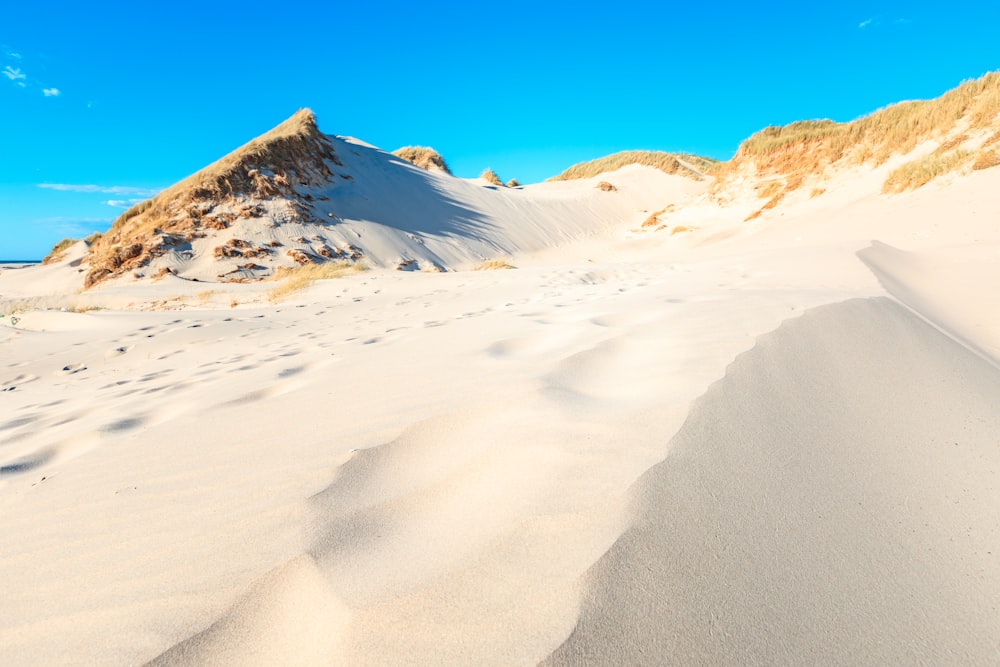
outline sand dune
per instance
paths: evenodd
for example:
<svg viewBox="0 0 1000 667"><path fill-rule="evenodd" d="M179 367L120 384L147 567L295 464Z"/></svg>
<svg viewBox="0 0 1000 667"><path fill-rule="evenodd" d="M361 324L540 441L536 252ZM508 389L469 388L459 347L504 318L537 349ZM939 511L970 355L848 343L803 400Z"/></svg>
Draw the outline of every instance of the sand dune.
<svg viewBox="0 0 1000 667"><path fill-rule="evenodd" d="M96 664L218 665L935 664L997 663L999 412L1000 169L948 174L915 191L883 195L885 177L915 155L893 154L883 163L808 163L817 183L782 175L788 191L767 208L751 163L725 173L724 188L635 165L586 179L507 189L427 171L353 139L327 137L310 173L338 180L314 184L312 213L335 222L278 221L292 186L248 169L243 176L275 195L263 212L180 243L79 293L91 250L81 241L50 266L0 270L0 654L3 665ZM275 297L273 282L216 282L220 263L211 250L229 237L308 251L359 243L370 268ZM502 259L515 270L467 271L482 259ZM179 275L134 278L159 262ZM849 130L819 124L831 142ZM914 152L936 150L928 138Z"/></svg>
<svg viewBox="0 0 1000 667"><path fill-rule="evenodd" d="M1000 550L996 472L1000 467L996 438L1000 424L1000 372L890 300L848 301L812 310L758 340L694 406L665 459L638 481L633 524L589 573L582 616L573 634L545 664L781 664L994 663L1000 651L997 635L999 582L994 575Z"/></svg>

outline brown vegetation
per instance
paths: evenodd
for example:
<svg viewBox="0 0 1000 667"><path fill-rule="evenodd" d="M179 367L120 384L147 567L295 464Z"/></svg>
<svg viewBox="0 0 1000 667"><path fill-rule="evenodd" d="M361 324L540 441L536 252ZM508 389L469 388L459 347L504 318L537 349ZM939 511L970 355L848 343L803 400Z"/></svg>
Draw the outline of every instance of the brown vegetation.
<svg viewBox="0 0 1000 667"><path fill-rule="evenodd" d="M911 161L904 164L890 173L883 185L882 193L897 193L917 188L942 175L961 169L971 161L972 155L969 151L959 149L943 155L934 153L924 158Z"/></svg>
<svg viewBox="0 0 1000 667"><path fill-rule="evenodd" d="M50 252L42 259L42 264L51 264L60 261L64 256L67 250L78 241L76 239L66 238L55 244Z"/></svg>
<svg viewBox="0 0 1000 667"><path fill-rule="evenodd" d="M497 186L503 187L504 185L502 181L499 177L491 168L488 168L481 173L479 178L485 180L491 184Z"/></svg>
<svg viewBox="0 0 1000 667"><path fill-rule="evenodd" d="M365 266L359 262L341 261L337 262L327 262L319 264L310 264L294 267L279 267L271 277L272 280L279 280L283 283L271 290L268 296L269 301L276 302L307 287L316 281L337 278L366 270Z"/></svg>
<svg viewBox="0 0 1000 667"><path fill-rule="evenodd" d="M222 246L216 247L213 252L213 256L217 259L228 258L254 258L266 255L271 252L270 248L266 246L255 246L250 242L235 238L229 240Z"/></svg>
<svg viewBox="0 0 1000 667"><path fill-rule="evenodd" d="M313 257L301 250L295 249L291 249L286 252L287 256L300 265L305 265L313 262Z"/></svg>
<svg viewBox="0 0 1000 667"><path fill-rule="evenodd" d="M312 113L304 108L275 128L157 195L125 211L113 224L110 230L91 246L91 271L86 275L85 286L90 287L108 278L133 270L166 252L170 245L200 237L205 229L222 229L241 218L256 217L264 213L261 209L246 202L246 198L264 199L278 197L288 198L293 215L299 214L295 199L295 186L309 186L323 184L332 174L329 165L341 164L329 140L318 130Z"/></svg>
<svg viewBox="0 0 1000 667"><path fill-rule="evenodd" d="M705 157L681 153L676 154L657 151L624 151L590 161L579 163L570 167L560 174L548 180L553 181L589 178L634 164L653 167L671 175L675 174L702 181L703 173L712 174L719 166L718 161Z"/></svg>
<svg viewBox="0 0 1000 667"><path fill-rule="evenodd" d="M748 165L758 177L787 177L786 193L800 187L808 176L820 177L829 165L846 159L851 164L883 164L891 155L908 153L921 142L946 136L964 119L967 124L963 133L943 143L939 155L952 156L973 130L989 128L995 122L1000 111L1000 72L993 72L973 81L968 81L934 100L900 102L850 123L840 123L829 120L803 121L780 127L768 127L743 142L733 159L721 171L719 180L713 188L716 192L723 189L729 178ZM907 183L914 183L922 179L906 179Z"/></svg>
<svg viewBox="0 0 1000 667"><path fill-rule="evenodd" d="M491 260L486 260L473 268L474 271L497 270L507 270L516 268L504 259L489 259Z"/></svg>
<svg viewBox="0 0 1000 667"><path fill-rule="evenodd" d="M436 151L430 147L414 146L407 146L395 150L392 154L405 160L426 171L439 170L451 175L452 174L443 157Z"/></svg>
<svg viewBox="0 0 1000 667"><path fill-rule="evenodd" d="M605 181L600 181L596 187L602 191L607 192L612 192L617 191L617 187L609 182Z"/></svg>
<svg viewBox="0 0 1000 667"><path fill-rule="evenodd" d="M168 275L176 275L176 271L169 267L161 267L152 277L154 281L159 280Z"/></svg>
<svg viewBox="0 0 1000 667"><path fill-rule="evenodd" d="M516 188L521 186L521 184L515 179L510 179L505 185L505 187L512 188Z"/></svg>
<svg viewBox="0 0 1000 667"><path fill-rule="evenodd" d="M972 170L982 170L998 166L1000 166L1000 151L994 150L990 151L982 151L977 154L975 160L972 165Z"/></svg>

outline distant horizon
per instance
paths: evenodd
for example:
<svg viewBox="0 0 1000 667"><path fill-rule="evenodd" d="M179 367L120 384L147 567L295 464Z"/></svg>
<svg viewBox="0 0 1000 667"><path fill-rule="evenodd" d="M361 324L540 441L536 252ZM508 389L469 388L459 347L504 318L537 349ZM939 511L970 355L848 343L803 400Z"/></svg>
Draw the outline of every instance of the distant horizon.
<svg viewBox="0 0 1000 667"><path fill-rule="evenodd" d="M458 177L472 178L490 167L503 179L535 184L577 163L625 150L663 150L728 160L743 140L765 127L818 118L847 122L899 101L931 98L1000 67L993 45L1000 7L943 6L927 2L839 3L835 8L791 5L766 12L754 7L633 6L609 13L604 4L582 2L568 9L541 5L524 14L519 8L464 7L460 10L391 5L300 8L323 39L306 39L298 32L270 31L267 51L258 53L209 34L256 34L261 18L234 5L206 6L183 1L168 8L66 7L55 13L36 3L9 8L0 32L0 114L5 123L5 159L0 166L0 254L40 258L59 240L105 230L123 210L198 170L274 126L304 106L314 110L323 133L355 137L389 151L411 144L434 147ZM193 12L199 17L199 31L189 30Z"/></svg>

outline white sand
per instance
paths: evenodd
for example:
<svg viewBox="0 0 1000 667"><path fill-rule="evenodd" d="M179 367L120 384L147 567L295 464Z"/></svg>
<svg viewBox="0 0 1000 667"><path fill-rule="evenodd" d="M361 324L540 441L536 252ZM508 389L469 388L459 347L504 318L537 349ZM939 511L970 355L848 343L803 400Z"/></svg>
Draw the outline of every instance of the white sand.
<svg viewBox="0 0 1000 667"><path fill-rule="evenodd" d="M476 198L518 270L433 274L375 271L319 284L277 306L255 303L267 285L203 285L178 280L107 286L83 295L67 294L59 266L0 273L0 294L28 304L16 325L0 328L0 440L0 652L4 664L221 664L486 664L989 663L997 661L1000 533L996 528L1000 381L995 363L1000 342L995 305L1000 169L900 196L879 196L879 174L857 176L847 195L796 202L748 225L743 211L693 205L682 213L702 228L689 234L634 234L642 209L694 193L656 191L658 176L619 176L637 188L618 216L595 214L567 235L539 228L539 209L556 225L562 198L571 212L596 195L590 183L561 183ZM474 247L443 232L435 256L475 257ZM37 308L70 301L108 307L78 314Z"/></svg>

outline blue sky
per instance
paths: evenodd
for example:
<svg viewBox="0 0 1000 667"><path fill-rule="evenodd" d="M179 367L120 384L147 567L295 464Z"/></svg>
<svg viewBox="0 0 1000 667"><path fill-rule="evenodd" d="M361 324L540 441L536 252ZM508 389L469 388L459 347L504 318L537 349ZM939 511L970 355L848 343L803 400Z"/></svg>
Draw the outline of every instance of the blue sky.
<svg viewBox="0 0 1000 667"><path fill-rule="evenodd" d="M849 120L901 99L932 98L968 79L1000 67L1000 2L682 3L375 3L180 3L9 3L0 14L0 259L40 258L58 239L106 229L125 206L175 182L280 122L300 107L312 107L325 133L353 135L388 150L413 143L439 149L458 176L474 176L490 165L502 178L533 182L555 174L571 164L619 150L636 148L688 151L726 160L747 136L765 126L809 118Z"/></svg>

